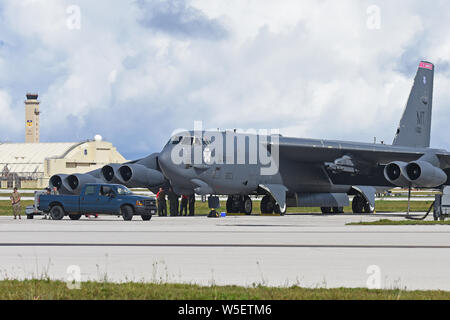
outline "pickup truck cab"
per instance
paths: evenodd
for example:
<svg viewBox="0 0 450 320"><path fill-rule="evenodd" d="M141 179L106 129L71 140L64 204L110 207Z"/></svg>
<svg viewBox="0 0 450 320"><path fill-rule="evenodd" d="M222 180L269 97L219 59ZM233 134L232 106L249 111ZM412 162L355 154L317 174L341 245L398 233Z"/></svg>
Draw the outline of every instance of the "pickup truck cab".
<svg viewBox="0 0 450 320"><path fill-rule="evenodd" d="M79 220L82 215L95 214L121 215L126 222L132 220L134 215L140 215L144 221L149 221L156 212L156 200L153 198L136 195L123 185L111 184L87 184L82 187L80 195L40 195L38 209L46 213L50 214L53 220L61 220L67 215L73 220Z"/></svg>

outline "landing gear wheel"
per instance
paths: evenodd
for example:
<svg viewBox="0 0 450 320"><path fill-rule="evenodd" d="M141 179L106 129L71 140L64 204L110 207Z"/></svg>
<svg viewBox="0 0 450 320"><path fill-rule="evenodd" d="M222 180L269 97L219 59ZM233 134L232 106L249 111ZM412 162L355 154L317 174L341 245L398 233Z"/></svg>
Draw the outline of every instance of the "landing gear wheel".
<svg viewBox="0 0 450 320"><path fill-rule="evenodd" d="M63 219L65 215L65 212L62 206L56 205L57 206L53 206L50 211L50 214L53 220L61 220Z"/></svg>
<svg viewBox="0 0 450 320"><path fill-rule="evenodd" d="M145 221L150 221L152 217L152 215L141 215L142 220Z"/></svg>
<svg viewBox="0 0 450 320"><path fill-rule="evenodd" d="M121 208L121 210L122 216L125 221L131 221L133 219L134 211L133 213L133 208L127 205Z"/></svg>
<svg viewBox="0 0 450 320"><path fill-rule="evenodd" d="M275 208L275 202L272 198L271 196L267 195L263 197L263 198L261 201L261 213L264 214L273 214Z"/></svg>
<svg viewBox="0 0 450 320"><path fill-rule="evenodd" d="M355 196L352 202L352 210L354 214L360 214L364 212L364 209L366 202L364 198L360 196Z"/></svg>
<svg viewBox="0 0 450 320"><path fill-rule="evenodd" d="M80 220L81 216L80 214L76 215L72 214L69 214L69 218L72 220Z"/></svg>
<svg viewBox="0 0 450 320"><path fill-rule="evenodd" d="M353 213L358 214L370 214L374 212L371 208L371 207L368 201L361 196L359 195L357 196L355 196L352 202L352 209Z"/></svg>
<svg viewBox="0 0 450 320"><path fill-rule="evenodd" d="M233 210L233 201L232 196L229 196L226 203L226 207L227 213L234 213Z"/></svg>
<svg viewBox="0 0 450 320"><path fill-rule="evenodd" d="M331 214L332 212L332 208L330 207L321 207L321 210L323 214Z"/></svg>
<svg viewBox="0 0 450 320"><path fill-rule="evenodd" d="M333 207L333 213L336 214L340 214L344 213L344 208L342 207Z"/></svg>
<svg viewBox="0 0 450 320"><path fill-rule="evenodd" d="M246 214L247 215L251 215L252 211L252 201L249 196L245 196L242 205L242 212Z"/></svg>
<svg viewBox="0 0 450 320"><path fill-rule="evenodd" d="M372 210L369 203L367 201L366 204L364 206L364 213L369 214L370 214L374 213L374 210Z"/></svg>
<svg viewBox="0 0 450 320"><path fill-rule="evenodd" d="M279 216L283 216L285 215L287 211L287 207L285 206L284 210L281 210L280 206L277 204L276 203L274 212L281 215Z"/></svg>

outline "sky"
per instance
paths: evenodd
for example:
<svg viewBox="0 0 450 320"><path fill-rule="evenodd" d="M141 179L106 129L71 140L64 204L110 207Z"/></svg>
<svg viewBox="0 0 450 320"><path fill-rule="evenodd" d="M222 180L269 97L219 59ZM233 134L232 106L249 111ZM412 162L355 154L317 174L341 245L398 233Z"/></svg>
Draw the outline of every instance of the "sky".
<svg viewBox="0 0 450 320"><path fill-rule="evenodd" d="M284 136L373 142L374 138L391 143L407 100L419 62L424 59L436 64L432 133L432 147L450 149L450 141L446 138L450 120L450 3L446 0L427 1L299 0L120 0L0 0L0 142L24 142L24 102L26 92L37 92L41 103L41 142L75 142L93 138L96 134L113 143L127 159L136 159L161 150L175 129L192 129L195 121L203 121L203 128L279 129Z"/></svg>

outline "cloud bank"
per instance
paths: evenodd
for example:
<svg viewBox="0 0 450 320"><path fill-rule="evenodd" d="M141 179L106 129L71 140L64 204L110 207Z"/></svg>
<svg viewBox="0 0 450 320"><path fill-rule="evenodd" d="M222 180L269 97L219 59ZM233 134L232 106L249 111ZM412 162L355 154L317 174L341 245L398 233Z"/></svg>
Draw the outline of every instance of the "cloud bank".
<svg viewBox="0 0 450 320"><path fill-rule="evenodd" d="M122 1L52 0L0 0L0 137L1 141L23 141L24 98L27 91L39 92L42 111L41 141L74 141L88 139L99 133L107 140L113 142L126 157L132 159L160 150L176 128L192 128L195 120L202 120L207 128L279 128L284 135L303 137L340 139L371 142L375 136L380 140L391 142L408 96L419 61L425 59L436 63L432 146L450 149L446 136L450 101L450 32L450 12L447 0L435 1L432 6L424 0L402 1L290 1L134 0Z"/></svg>

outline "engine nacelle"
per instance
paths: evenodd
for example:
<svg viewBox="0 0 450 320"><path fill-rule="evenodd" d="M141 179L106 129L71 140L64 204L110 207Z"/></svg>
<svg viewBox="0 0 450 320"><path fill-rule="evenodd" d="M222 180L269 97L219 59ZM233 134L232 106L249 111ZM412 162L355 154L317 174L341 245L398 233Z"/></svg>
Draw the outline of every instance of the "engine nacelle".
<svg viewBox="0 0 450 320"><path fill-rule="evenodd" d="M386 179L387 180L391 183L399 187L408 187L411 183L411 181L404 175L405 169L408 164L404 162L396 161L398 162L393 162L387 165L384 170L384 175Z"/></svg>
<svg viewBox="0 0 450 320"><path fill-rule="evenodd" d="M52 189L52 187L56 187L59 192L63 194L72 194L73 192L71 188L69 186L66 180L68 176L67 174L58 174L60 175L55 175L50 178L49 183L49 185Z"/></svg>
<svg viewBox="0 0 450 320"><path fill-rule="evenodd" d="M78 194L81 192L81 188L86 184L93 183L102 183L102 181L101 181L95 177L89 174L75 174L68 176L65 180L73 193Z"/></svg>
<svg viewBox="0 0 450 320"><path fill-rule="evenodd" d="M428 162L419 160L414 162L409 163L406 167L406 174L411 183L411 186L415 187L430 188L434 188L443 185L447 180L447 174L441 169L433 165Z"/></svg>
<svg viewBox="0 0 450 320"><path fill-rule="evenodd" d="M119 169L121 166L121 164L111 164L104 166L101 170L101 176L104 181L108 183L117 184L122 184L125 182L120 179Z"/></svg>
<svg viewBox="0 0 450 320"><path fill-rule="evenodd" d="M153 187L161 185L165 182L165 178L161 172L153 169L150 169L142 165L136 164L129 164L125 165L122 165L118 170L120 178L126 186L131 188L142 187Z"/></svg>

